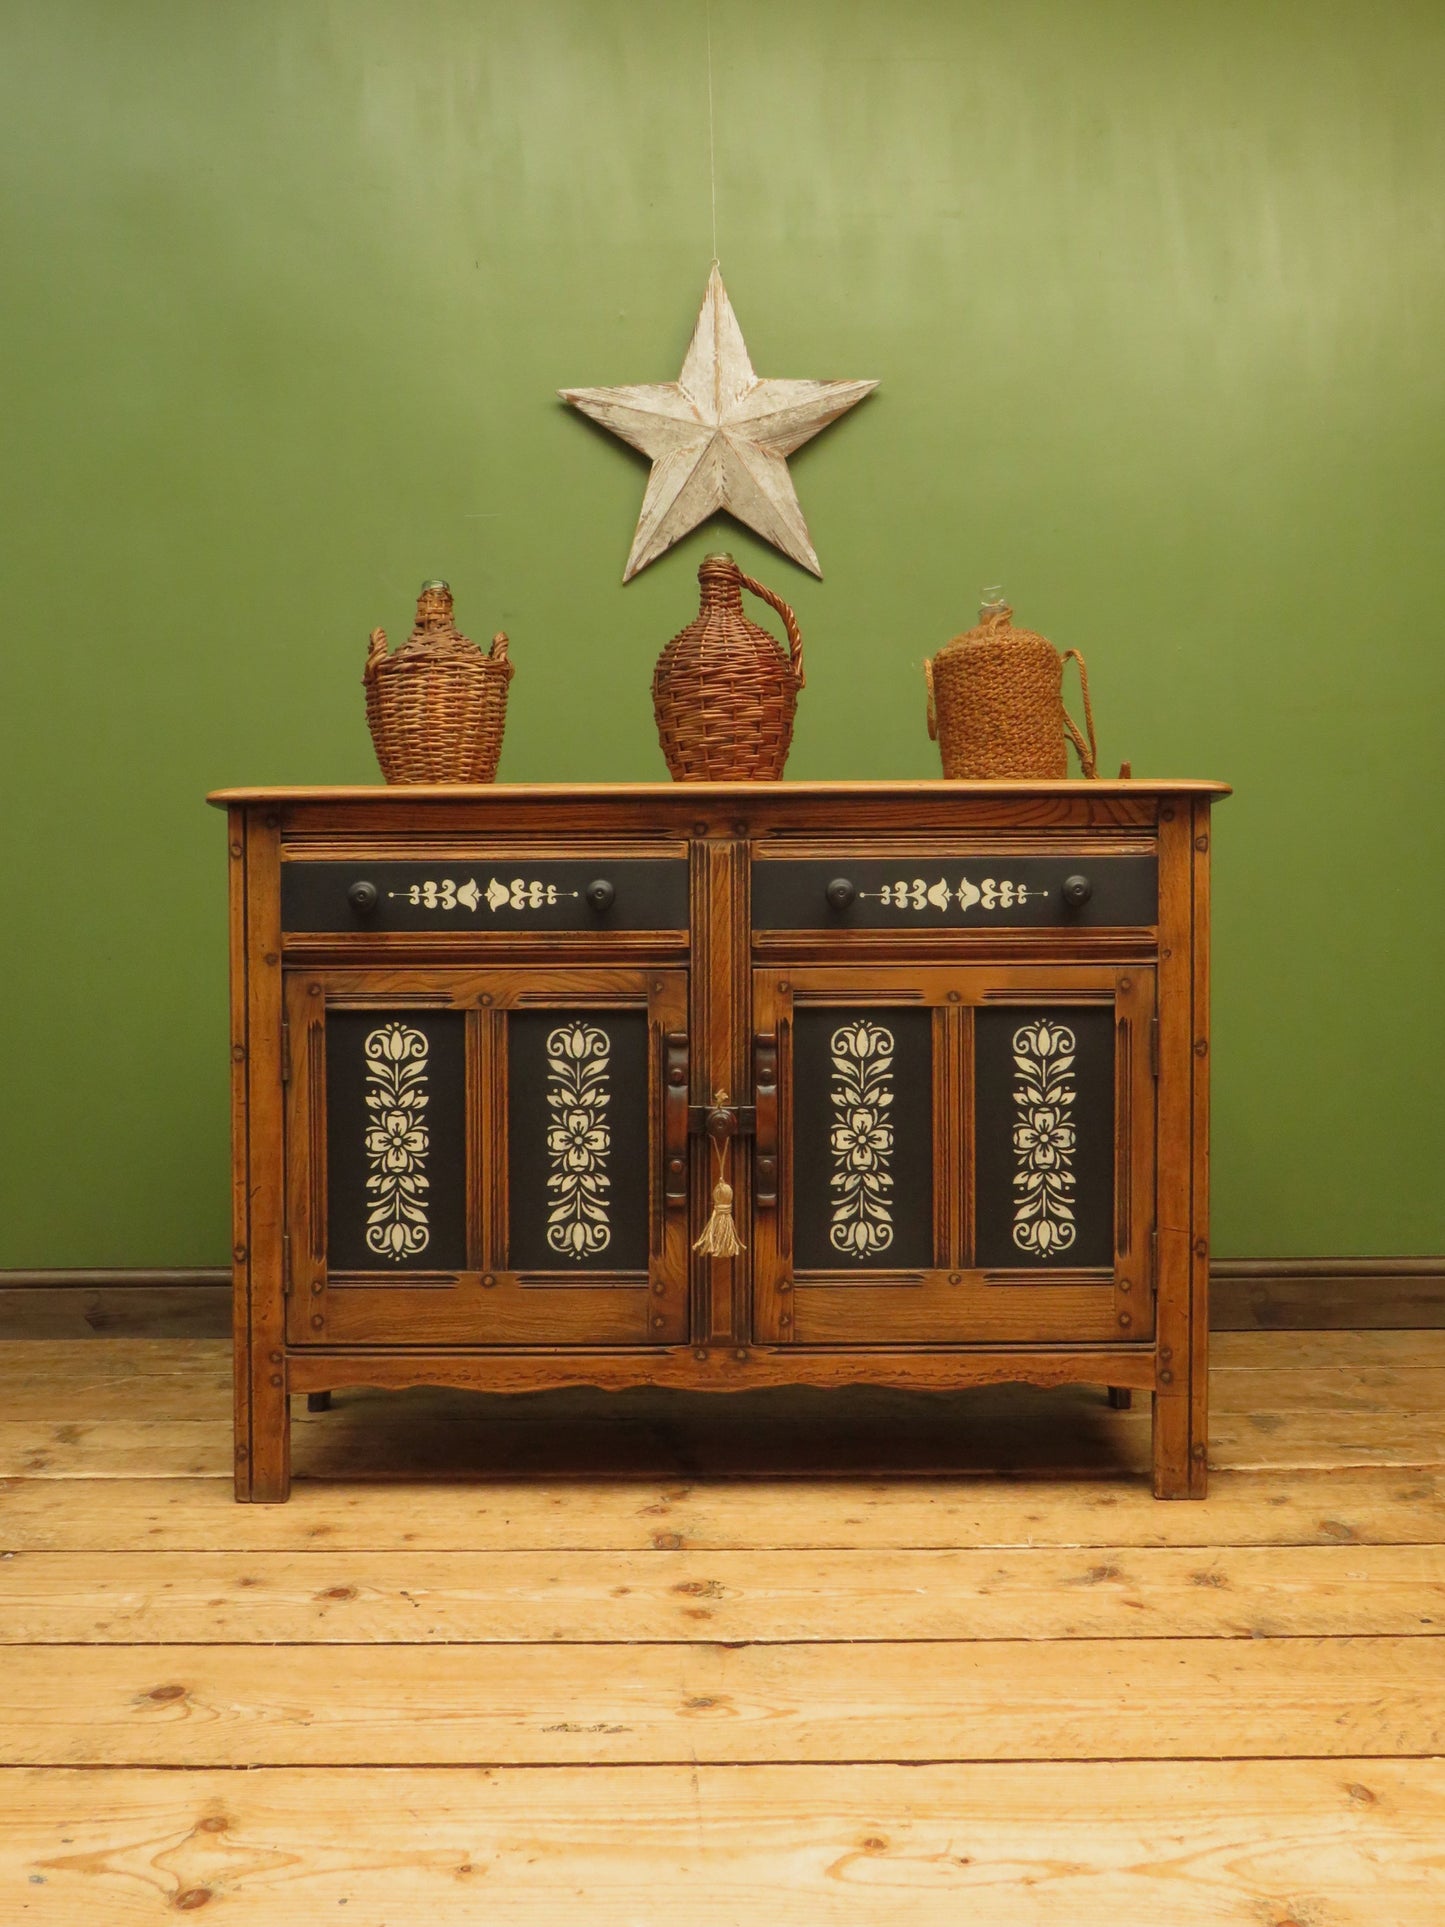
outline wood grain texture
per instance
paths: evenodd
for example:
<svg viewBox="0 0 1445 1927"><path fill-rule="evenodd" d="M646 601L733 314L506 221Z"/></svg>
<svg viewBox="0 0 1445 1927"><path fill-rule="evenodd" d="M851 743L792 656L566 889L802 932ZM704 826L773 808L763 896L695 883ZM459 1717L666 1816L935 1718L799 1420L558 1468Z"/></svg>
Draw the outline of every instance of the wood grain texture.
<svg viewBox="0 0 1445 1927"><path fill-rule="evenodd" d="M886 1626L890 1642L1394 1635L1437 1638L1445 1628L1445 1548L1438 1546L1329 1546L1144 1549L1035 1547L980 1550L869 1550L623 1551L348 1552L329 1548L238 1557L233 1552L0 1552L0 1645L103 1644L529 1644L745 1641L753 1643L867 1641Z"/></svg>
<svg viewBox="0 0 1445 1927"><path fill-rule="evenodd" d="M206 1418L226 1413L232 1350L228 1340L185 1337L123 1337L82 1349L67 1339L30 1339L24 1343L0 1343L0 1410L9 1418ZM1445 1372L1445 1332L1221 1332L1214 1339L1214 1367L1223 1400L1238 1403L1229 1386L1251 1382L1273 1386L1286 1371L1311 1377L1315 1385L1301 1396L1325 1406L1358 1387L1417 1389L1412 1397L1429 1397L1431 1385L1411 1375L1417 1372ZM461 1412L477 1406L470 1396L454 1405ZM496 1411L507 1411L515 1401L492 1401ZM1234 1374L1256 1374L1256 1380L1235 1380Z"/></svg>
<svg viewBox="0 0 1445 1927"><path fill-rule="evenodd" d="M1445 1258L1215 1260L1210 1267L1210 1332L1242 1331L1404 1331L1445 1329ZM230 1333L232 1297L229 1273L213 1267L176 1273L158 1267L76 1271L51 1269L0 1271L0 1338L220 1337ZM453 954L439 961L463 961Z"/></svg>
<svg viewBox="0 0 1445 1927"><path fill-rule="evenodd" d="M1211 1270L1211 1327L1214 1332L1237 1330L1340 1330L1438 1328L1445 1326L1445 1257L1410 1258L1215 1260Z"/></svg>
<svg viewBox="0 0 1445 1927"><path fill-rule="evenodd" d="M1206 1490L1209 1458L1209 1327L1211 1046L1211 798L1195 796L1192 805L1192 1029L1189 1329L1189 1385L1190 1491L1198 1497Z"/></svg>
<svg viewBox="0 0 1445 1927"><path fill-rule="evenodd" d="M1159 803L1159 899L1157 1135L1158 1149L1152 1277L1156 1298L1156 1343L1163 1370L1170 1376L1154 1395L1154 1490L1160 1498L1202 1498L1207 1488L1207 1443L1202 1428L1202 1412L1207 1403L1207 1384L1194 1386L1192 1208L1199 1152L1193 1141L1194 1097L1193 1007L1196 989L1193 942L1192 800L1168 800Z"/></svg>
<svg viewBox="0 0 1445 1927"><path fill-rule="evenodd" d="M1229 784L1207 779L1095 779L1085 786L1077 780L928 779L811 780L806 784L697 782L682 792L671 782L629 784L624 794L663 808L670 801L679 817L702 803L730 810L793 801L805 786L807 794L836 799L867 797L940 800L948 805L979 798L992 809L1009 800L1025 806L1037 798L1084 809L1101 800L1147 803L1156 796L1229 795ZM269 785L224 787L208 794L207 802L223 809L235 804L379 803L387 820L406 822L392 807L399 801L410 804L464 804L495 813L529 801L565 810L573 800L602 804L623 794L618 785L606 783L495 784L487 785L439 784L407 786L404 798L384 785ZM1154 821L1147 809L1103 819L1146 823ZM1019 821L1054 820L1025 815Z"/></svg>
<svg viewBox="0 0 1445 1927"><path fill-rule="evenodd" d="M317 1919L471 1927L480 1920L539 1927L578 1917L590 1927L875 1927L901 1917L918 1927L1085 1927L1126 1920L1190 1927L1438 1927L1445 1898L1438 1843L1445 1834L1445 1764L1341 1759L1326 1761L796 1767L681 1766L550 1770L354 1769L344 1772L0 1772L0 1892L29 1927L153 1927L209 1905L241 1927L313 1927Z"/></svg>
<svg viewBox="0 0 1445 1927"><path fill-rule="evenodd" d="M45 1475L0 1481L0 1549L16 1551L296 1551L603 1550L690 1551L770 1549L866 1550L1053 1546L1098 1548L1445 1544L1445 1471L1372 1469L1293 1473L1283 1480L1245 1473L1218 1472L1207 1508L1161 1508L1139 1484L1105 1481L943 1479L707 1481L496 1480L465 1484L299 1484L286 1511L236 1509L218 1479L97 1477L57 1488Z"/></svg>
<svg viewBox="0 0 1445 1927"><path fill-rule="evenodd" d="M302 1477L491 1479L520 1476L682 1478L809 1472L842 1476L1063 1472L1137 1476L1148 1462L1147 1413L1110 1411L1100 1385L1040 1391L1006 1385L956 1392L781 1390L704 1400L657 1389L608 1394L583 1388L524 1398L442 1390L387 1394L355 1389L338 1393L332 1412L295 1415L298 1472ZM217 1475L228 1460L223 1420L226 1346L175 1341L117 1341L105 1347L34 1342L0 1349L0 1477L165 1479ZM1213 1432L1215 1466L1238 1469L1445 1465L1445 1373L1438 1334L1379 1334L1357 1340L1323 1334L1284 1342L1264 1334L1235 1334L1223 1340Z"/></svg>
<svg viewBox="0 0 1445 1927"><path fill-rule="evenodd" d="M234 1340L235 1367L234 1480L237 1501L284 1502L290 1487L290 1419L285 1370L286 1194L284 1079L289 1068L290 1045L284 1029L279 860L280 816L276 809L264 808L246 813L244 898L246 1063L244 1119L237 1115L234 1127L245 1134L233 1140L233 1160L244 1170L247 1195L247 1241L235 1275ZM240 987L232 986L233 1007L240 1008Z"/></svg>
<svg viewBox="0 0 1445 1927"><path fill-rule="evenodd" d="M1424 1756L1445 1752L1445 1641L1432 1638L1341 1638L949 1642L758 1645L676 1644L257 1647L251 1645L74 1647L58 1669L53 1647L8 1647L0 1712L0 1764L123 1765L635 1764L690 1761L769 1762Z"/></svg>
<svg viewBox="0 0 1445 1927"><path fill-rule="evenodd" d="M229 1322L232 1345L230 1388L234 1416L232 1462L233 1491L238 1501L249 1497L252 1484L252 1263L250 1110L252 973L250 967L252 932L249 904L252 876L248 856L248 811L235 805L228 812L228 922L229 1086L231 1162L231 1256ZM275 857L274 824L264 832L267 856ZM263 913L269 899L263 887L257 901ZM274 1164L267 1173L274 1178Z"/></svg>
<svg viewBox="0 0 1445 1927"><path fill-rule="evenodd" d="M987 1405L988 1392L968 1393L969 1410L943 1395L926 1394L934 1410L925 1421L913 1413L891 1434L880 1430L889 1413L828 1391L799 1396L792 1419L764 1423L754 1394L739 1395L717 1419L667 1423L603 1412L559 1426L540 1412L525 1418L447 1419L425 1409L426 1394L337 1394L333 1412L295 1415L297 1478L410 1480L440 1477L469 1482L522 1477L771 1478L780 1466L814 1477L969 1476L1143 1477L1149 1465L1148 1414L1110 1411L1101 1387L1045 1393L1003 1388L1004 1409ZM1282 1393L1239 1419L1227 1413L1212 1422L1215 1467L1255 1471L1381 1467L1445 1467L1445 1408L1438 1404L1343 1411L1290 1411ZM229 1463L227 1438L213 1423L158 1419L45 1423L0 1421L0 1478L214 1478Z"/></svg>
<svg viewBox="0 0 1445 1927"><path fill-rule="evenodd" d="M233 1190L249 1225L236 1304L236 1496L275 1504L290 1493L290 1393L439 1383L518 1394L562 1385L658 1383L708 1392L783 1383L952 1387L1010 1377L1041 1385L1108 1383L1153 1393L1151 1472L1160 1497L1202 1497L1206 1481L1205 1216L1206 948L1195 925L1207 912L1207 836L1195 835L1218 784L880 784L372 788L220 793L242 847L245 889L232 895L231 947L246 1035ZM961 1014L980 1002L1119 1002L1122 1088L1116 1114L1130 1129L1115 1158L1120 1246L1113 1281L1086 1289L952 1292L952 1267L921 1291L837 1294L781 1275L792 1251L785 1223L754 1298L754 1253L769 1260L767 1227L754 1224L750 1151L739 1142L728 1170L742 1250L734 1262L692 1262L685 1304L677 1262L687 1231L654 1184L648 1232L653 1274L627 1298L564 1290L562 1275L518 1276L478 1258L486 1188L471 1184L472 1270L445 1290L331 1274L325 1255L338 1244L318 1221L326 1200L321 1004L467 1009L535 1007L546 991L582 1004L638 1001L656 968L681 962L676 931L635 934L621 949L605 927L553 946L542 931L497 945L489 928L372 934L279 931L280 867L311 857L340 863L461 849L479 837L518 856L687 847L692 871L688 962L696 1102L724 1089L745 1105L752 1075L750 865L800 844L858 854L959 840L1086 862L1097 849L1128 845L1145 865L1159 853L1159 923L1127 931L1080 932L1061 912L1037 932L978 926L950 946L901 926L865 953L839 928L802 959L769 942L781 1002L793 977L866 1001L892 985ZM754 385L721 282L715 276L688 366L731 370L749 391L742 410L785 485L784 456L845 392ZM684 388L571 396L617 425L662 421L669 436L698 429ZM1154 1091L1138 1043L1155 965L1162 1020L1156 1157ZM994 1469L1069 1466L1061 1434L1033 1449L984 1454ZM495 1101L474 1133L496 1176L511 1156ZM714 1174L701 1144L691 1155L690 1229L704 1213ZM968 1134L944 1187L976 1185ZM633 566L693 484L665 497ZM942 1204L944 1240L967 1229L962 1198ZM991 1343L1032 1350L1032 1361L982 1356ZM1134 1343L1140 1357L1116 1362L1087 1351ZM1129 1454L1078 1460L1078 1469L1139 1463ZM786 1040L779 1103L787 1159ZM749 485L755 508L769 493L756 473ZM289 980L289 1025L281 1017L282 974ZM657 447L660 475L681 451ZM338 1424L327 1451L350 1435Z"/></svg>
<svg viewBox="0 0 1445 1927"><path fill-rule="evenodd" d="M755 1479L551 1477L420 1484L301 1481L286 1508L237 1506L230 1500L223 1345L0 1345L0 1402L23 1401L31 1446L72 1425L101 1475L0 1481L0 1758L0 1920L54 1927L131 1927L208 1909L262 1927L494 1920L544 1927L573 1916L621 1927L878 1927L886 1920L1038 1927L1133 1919L1182 1927L1436 1927L1445 1913L1445 1647L1435 1622L1445 1568L1445 1471L1422 1466L1216 1473L1206 1505L1158 1506L1141 1481L924 1478ZM1445 1367L1440 1333L1225 1337L1215 1371L1223 1415L1281 1417L1277 1438L1304 1424L1407 1438ZM301 1458L337 1419L371 1427L397 1406L452 1464L482 1436L560 1440L585 1457L609 1400L579 1392L522 1400L441 1392L384 1400L344 1392L332 1413L296 1418ZM942 1422L970 1401L862 1393L814 1401L879 1434L931 1407ZM160 1456L207 1433L219 1445L211 1478L115 1476L142 1437ZM611 1433L678 1454L686 1442L658 1416L673 1400L649 1392ZM761 1443L828 1436L805 1398ZM685 1402L700 1418L748 1411L751 1396Z"/></svg>
<svg viewBox="0 0 1445 1927"><path fill-rule="evenodd" d="M193 1283L153 1282L154 1273L135 1272L130 1281L104 1286L73 1287L45 1282L21 1286L0 1284L0 1343L16 1339L61 1340L126 1337L159 1338L189 1337L201 1339L229 1336L232 1328L233 1291L229 1279L214 1283L209 1273L197 1273Z"/></svg>

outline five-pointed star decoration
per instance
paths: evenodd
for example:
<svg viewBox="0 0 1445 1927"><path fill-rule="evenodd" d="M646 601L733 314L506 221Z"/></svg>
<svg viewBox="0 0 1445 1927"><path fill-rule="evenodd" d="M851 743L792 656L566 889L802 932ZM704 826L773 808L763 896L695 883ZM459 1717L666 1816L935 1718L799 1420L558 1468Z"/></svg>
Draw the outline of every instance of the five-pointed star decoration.
<svg viewBox="0 0 1445 1927"><path fill-rule="evenodd" d="M877 381L760 379L756 375L718 268L714 262L682 372L677 382L559 391L561 397L651 458L653 464L623 580L627 581L720 508L727 511L817 576L822 572L784 459L877 387Z"/></svg>

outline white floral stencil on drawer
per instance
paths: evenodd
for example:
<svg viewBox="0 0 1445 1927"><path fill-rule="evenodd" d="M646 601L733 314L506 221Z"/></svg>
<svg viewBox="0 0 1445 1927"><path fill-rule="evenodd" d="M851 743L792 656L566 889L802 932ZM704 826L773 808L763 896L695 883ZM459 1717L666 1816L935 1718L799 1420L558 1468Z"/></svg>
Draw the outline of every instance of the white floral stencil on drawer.
<svg viewBox="0 0 1445 1927"><path fill-rule="evenodd" d="M608 1119L610 1040L602 1029L573 1021L553 1029L546 1039L549 1123L546 1142L551 1168L546 1184L554 1200L548 1211L547 1243L551 1248L575 1260L604 1252L611 1240L607 1166L611 1149L611 1133Z"/></svg>
<svg viewBox="0 0 1445 1927"><path fill-rule="evenodd" d="M1013 1094L1019 1112L1012 1136L1018 1167L1013 1183L1020 1195L1014 1212L1013 1241L1021 1249L1044 1257L1073 1245L1077 1225L1071 1201L1076 1179L1072 1168L1076 1139L1071 1107L1077 1098L1072 1076L1077 1041L1072 1030L1047 1018L1019 1027L1012 1040L1019 1083Z"/></svg>
<svg viewBox="0 0 1445 1927"><path fill-rule="evenodd" d="M889 1168L895 1143L892 1126L894 1033L882 1025L861 1019L839 1027L829 1040L835 1080L830 1093L833 1109L830 1143L834 1166L830 1181L835 1197L829 1236L832 1247L860 1262L887 1249L894 1237L891 1201L893 1178Z"/></svg>
<svg viewBox="0 0 1445 1927"><path fill-rule="evenodd" d="M369 1032L363 1046L367 1063L365 1104L368 1115L365 1143L368 1165L366 1188L370 1198L365 1242L371 1251L394 1260L418 1255L426 1249L430 1236L426 1205L429 1135L426 1125L428 1040L421 1032L394 1021Z"/></svg>

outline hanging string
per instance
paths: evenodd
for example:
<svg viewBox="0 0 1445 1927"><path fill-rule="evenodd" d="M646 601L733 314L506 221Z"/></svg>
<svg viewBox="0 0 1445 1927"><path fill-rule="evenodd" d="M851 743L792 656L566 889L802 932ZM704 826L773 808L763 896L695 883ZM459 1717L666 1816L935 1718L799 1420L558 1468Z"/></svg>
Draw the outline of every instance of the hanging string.
<svg viewBox="0 0 1445 1927"><path fill-rule="evenodd" d="M711 22L711 0L705 0L709 149L709 159L713 265L718 265L716 196L715 140Z"/></svg>
<svg viewBox="0 0 1445 1927"><path fill-rule="evenodd" d="M720 1133L712 1139L718 1175L713 1192L713 1210L701 1234L692 1246L694 1250L708 1256L727 1258L736 1256L746 1249L738 1236L733 1214L734 1193L727 1180L728 1138ZM714 1105L719 1111L726 1107L728 1093L722 1089L715 1093Z"/></svg>

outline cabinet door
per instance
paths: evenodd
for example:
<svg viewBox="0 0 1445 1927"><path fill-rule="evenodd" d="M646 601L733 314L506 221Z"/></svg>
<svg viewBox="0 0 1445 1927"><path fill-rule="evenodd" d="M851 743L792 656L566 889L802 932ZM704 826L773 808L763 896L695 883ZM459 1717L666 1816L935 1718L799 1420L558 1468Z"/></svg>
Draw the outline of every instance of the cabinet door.
<svg viewBox="0 0 1445 1927"><path fill-rule="evenodd" d="M753 1322L760 1341L806 1344L904 1344L962 1340L1112 1342L1151 1336L1154 1169L1153 971L1109 966L898 966L811 967L754 974L760 1095Z"/></svg>
<svg viewBox="0 0 1445 1927"><path fill-rule="evenodd" d="M686 1336L686 1208L664 1183L664 1161L686 1153L664 1137L687 1127L673 1105L664 1124L664 1042L686 1024L686 972L665 970L508 968L475 970L297 971L287 981L288 1338L297 1344L596 1345L676 1342Z"/></svg>

